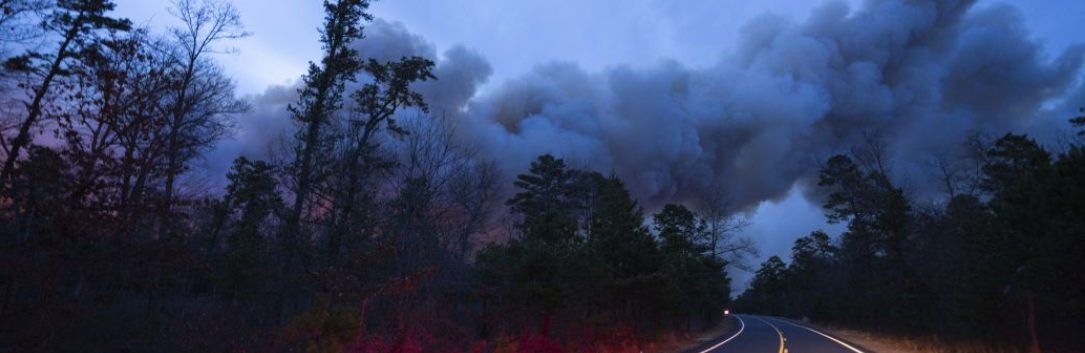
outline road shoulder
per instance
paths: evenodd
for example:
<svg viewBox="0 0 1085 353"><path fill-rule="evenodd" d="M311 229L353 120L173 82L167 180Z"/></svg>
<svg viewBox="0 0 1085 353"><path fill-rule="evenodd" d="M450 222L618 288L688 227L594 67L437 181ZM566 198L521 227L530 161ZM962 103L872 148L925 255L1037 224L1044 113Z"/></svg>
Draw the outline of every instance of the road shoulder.
<svg viewBox="0 0 1085 353"><path fill-rule="evenodd" d="M714 344L733 335L739 328L739 321L733 316L728 316L718 325L712 329L692 334L685 337L676 337L669 342L665 342L657 347L653 352L664 353L696 353L700 352Z"/></svg>

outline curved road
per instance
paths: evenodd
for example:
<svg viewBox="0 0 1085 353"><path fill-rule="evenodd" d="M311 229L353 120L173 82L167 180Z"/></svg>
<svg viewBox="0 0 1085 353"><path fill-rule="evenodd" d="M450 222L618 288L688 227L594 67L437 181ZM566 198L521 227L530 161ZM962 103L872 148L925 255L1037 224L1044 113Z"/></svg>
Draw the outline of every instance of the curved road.
<svg viewBox="0 0 1085 353"><path fill-rule="evenodd" d="M689 353L821 353L872 353L813 329L783 320L769 317L749 315L735 315L739 322L739 329Z"/></svg>

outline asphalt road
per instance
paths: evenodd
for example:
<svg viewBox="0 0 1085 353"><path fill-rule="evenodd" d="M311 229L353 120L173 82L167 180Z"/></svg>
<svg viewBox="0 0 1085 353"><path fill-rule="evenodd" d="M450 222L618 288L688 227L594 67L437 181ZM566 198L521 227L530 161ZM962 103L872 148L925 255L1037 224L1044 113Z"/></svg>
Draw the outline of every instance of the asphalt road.
<svg viewBox="0 0 1085 353"><path fill-rule="evenodd" d="M768 317L749 315L735 315L739 321L739 329L688 353L866 353L871 353L810 328L786 321Z"/></svg>

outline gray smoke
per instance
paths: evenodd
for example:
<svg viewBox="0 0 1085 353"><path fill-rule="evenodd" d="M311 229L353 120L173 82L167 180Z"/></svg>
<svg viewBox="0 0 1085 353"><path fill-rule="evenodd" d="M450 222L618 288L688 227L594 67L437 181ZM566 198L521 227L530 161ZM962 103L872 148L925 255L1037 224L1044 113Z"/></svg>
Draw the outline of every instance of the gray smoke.
<svg viewBox="0 0 1085 353"><path fill-rule="evenodd" d="M707 68L690 68L669 60L650 67L618 66L598 72L588 72L569 62L546 63L516 78L480 90L492 70L477 52L457 46L438 55L433 45L397 24L377 20L366 29L368 38L358 43L361 54L387 60L415 54L436 59L439 80L418 85L435 113L447 115L455 122L459 138L478 145L482 157L497 161L509 176L520 172L539 154L552 153L575 165L620 175L641 201L651 207L664 202L693 201L708 188L721 188L737 205L746 206L781 197L798 182L809 182L816 173L816 162L845 149L872 131L885 138L893 155L895 176L912 180L921 191L932 183L914 168L933 151L956 150L973 130L1027 132L1049 142L1065 129L1073 108L1085 103L1085 90L1079 75L1085 49L1078 45L1050 58L1039 41L1030 37L1019 11L1003 4L975 8L972 0L872 0L856 11L839 2L825 4L801 22L765 14L744 26L735 52ZM284 104L294 101L293 88L274 87L254 98L255 112L241 119L242 129L233 153L259 154L274 130L288 127Z"/></svg>

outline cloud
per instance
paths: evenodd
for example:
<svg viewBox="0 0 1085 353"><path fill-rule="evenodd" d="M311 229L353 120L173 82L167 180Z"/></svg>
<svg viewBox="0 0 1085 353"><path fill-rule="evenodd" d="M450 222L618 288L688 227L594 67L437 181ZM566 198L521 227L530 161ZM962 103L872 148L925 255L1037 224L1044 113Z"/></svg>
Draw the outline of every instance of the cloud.
<svg viewBox="0 0 1085 353"><path fill-rule="evenodd" d="M751 209L762 201L782 198L797 183L808 183L817 170L815 162L858 141L864 132L875 131L886 138L900 166L916 165L930 151L958 148L972 130L1033 132L1046 136L1068 118L1074 103L1062 99L1085 96L1079 82L1084 50L1076 45L1052 58L1046 55L1041 42L1031 37L1018 10L1001 4L974 9L972 0L870 0L857 10L837 1L817 8L802 22L768 15L752 20L742 28L735 50L708 67L691 68L670 60L646 67L616 66L591 73L570 62L552 62L480 91L493 71L486 58L460 45L438 54L434 46L399 24L377 20L367 27L367 38L357 43L360 54L384 60L415 54L436 60L438 80L417 85L435 113L449 115L456 124L459 139L479 145L482 158L496 160L510 176L523 171L535 156L547 152L566 158L571 164L621 175L636 196L650 207L673 201L695 202L707 187L722 187L735 203ZM289 126L283 105L293 101L292 89L276 86L253 98L256 111L243 119L238 151L254 154L263 138ZM903 166L894 170L906 177L918 177L920 189L929 184Z"/></svg>
<svg viewBox="0 0 1085 353"><path fill-rule="evenodd" d="M352 44L362 58L371 58L382 61L396 60L408 56L420 56L436 61L434 72L440 80L420 83L413 88L424 94L432 112L458 114L492 72L489 63L476 52L460 46L453 47L438 56L434 45L407 30L404 24L377 19L365 27L366 38ZM221 176L216 182L222 184L233 159L239 156L261 159L267 158L273 143L293 132L294 125L287 109L288 105L296 103L301 82L297 80L294 84L268 86L263 92L246 97L252 107L250 112L237 116L237 130L234 138L221 143L208 159L208 175ZM366 77L359 77L357 82L348 83L346 91L351 92L359 88ZM349 101L349 92L345 98Z"/></svg>
<svg viewBox="0 0 1085 353"><path fill-rule="evenodd" d="M876 131L886 137L901 163L915 163L933 149L955 149L975 129L1028 132L1044 112L1044 105L1063 96L1076 84L1082 62L1081 48L1074 46L1054 60L1044 56L1041 43L1030 38L1019 11L1007 6L972 7L974 1L869 1L855 12L844 3L830 3L815 10L808 19L799 23L767 14L752 21L743 28L736 51L708 68L689 68L672 61L645 68L616 67L598 72L585 72L569 62L545 65L471 101L465 115L489 156L518 171L523 169L525 156L550 152L596 169L617 171L640 198L650 205L673 201L695 201L705 188L721 185L735 202L750 208L765 200L781 198L798 180L812 177L816 167L810 162L845 149L867 131Z"/></svg>

